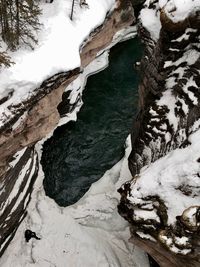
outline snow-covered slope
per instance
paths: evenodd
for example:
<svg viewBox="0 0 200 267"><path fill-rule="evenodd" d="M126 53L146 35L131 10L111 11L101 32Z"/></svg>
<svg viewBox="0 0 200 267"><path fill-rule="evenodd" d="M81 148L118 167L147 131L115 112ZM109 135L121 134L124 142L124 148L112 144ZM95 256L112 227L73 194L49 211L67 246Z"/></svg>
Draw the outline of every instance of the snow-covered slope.
<svg viewBox="0 0 200 267"><path fill-rule="evenodd" d="M80 47L83 42L95 28L102 24L108 12L111 12L114 8L116 4L115 0L89 0L87 1L89 8L80 7L78 2L75 2L73 21L70 20L72 1L68 0L54 0L52 4L41 3L42 14L39 21L42 23L41 29L38 34L38 44L33 51L27 48L22 48L15 52L11 52L9 53L15 63L15 64L8 68L2 67L0 71L0 99L6 98L8 99L5 103L0 105L0 127L11 117L15 106L30 98L30 96L40 85L44 80L58 73L74 69L81 65L80 58Z"/></svg>

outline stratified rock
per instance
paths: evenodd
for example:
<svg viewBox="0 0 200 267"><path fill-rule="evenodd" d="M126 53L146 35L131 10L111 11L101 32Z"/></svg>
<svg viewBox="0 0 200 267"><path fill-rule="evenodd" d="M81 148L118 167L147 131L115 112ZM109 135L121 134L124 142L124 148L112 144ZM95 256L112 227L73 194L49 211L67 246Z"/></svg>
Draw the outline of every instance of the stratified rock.
<svg viewBox="0 0 200 267"><path fill-rule="evenodd" d="M182 18L179 13L179 7L172 5L172 1L147 1L141 13L138 31L145 45L145 53L141 63L142 80L139 89L139 104L140 110L132 130L132 151L129 158L129 167L133 176L132 180L123 185L119 190L121 194L121 202L119 206L119 212L131 225L132 241L139 245L154 257L162 267L167 266L200 266L200 218L199 214L200 206L200 165L199 161L200 155L200 94L199 90L200 84L200 5L193 6L195 1L191 3L191 8L182 13Z"/></svg>
<svg viewBox="0 0 200 267"><path fill-rule="evenodd" d="M34 147L29 147L31 148L26 148L20 151L14 156L9 168L7 172L1 179L0 204L1 202L0 221L0 230L1 228L0 237L0 257L4 251L13 237L19 225L23 219L26 214L26 209L31 199L31 194L33 189L34 183L36 179L38 174L39 164L38 157Z"/></svg>

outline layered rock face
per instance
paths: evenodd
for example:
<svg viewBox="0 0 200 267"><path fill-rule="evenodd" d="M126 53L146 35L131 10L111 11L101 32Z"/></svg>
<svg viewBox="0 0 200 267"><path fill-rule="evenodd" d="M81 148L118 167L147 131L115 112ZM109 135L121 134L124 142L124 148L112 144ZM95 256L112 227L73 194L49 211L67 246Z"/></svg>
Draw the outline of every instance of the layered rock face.
<svg viewBox="0 0 200 267"><path fill-rule="evenodd" d="M160 1L147 1L141 13L138 31L145 45L145 53L141 63L142 80L139 89L140 98L139 103L140 110L132 131L132 151L129 158L129 167L133 176L132 180L123 185L119 190L121 194L121 202L119 206L119 212L131 225L132 241L143 248L156 259L160 266L200 266L200 239L199 235L200 225L200 219L199 215L200 209L200 138L200 54L200 10L199 6L189 10L186 16L176 21L176 16L179 10L177 6L171 6L171 1L166 1L166 6L161 6Z"/></svg>
<svg viewBox="0 0 200 267"><path fill-rule="evenodd" d="M26 214L26 208L29 203L31 198L31 194L33 186L38 174L39 165L37 153L32 145L20 151L16 154L16 158L10 164L10 168L7 172L2 178L1 183L1 188L0 199L1 203L0 220L0 227L1 231L0 238L1 250L1 254L2 254L13 237L20 223L23 219Z"/></svg>
<svg viewBox="0 0 200 267"><path fill-rule="evenodd" d="M62 96L66 86L76 79L83 68L93 61L97 54L99 52L108 46L112 40L116 32L123 28L132 24L134 20L133 9L130 2L126 0L126 7L123 1L117 1L117 7L112 13L108 15L103 25L94 30L85 42L81 50L81 68L67 72L59 73L50 78L42 83L40 87L35 89L34 93L20 105L16 106L10 106L13 115L9 118L5 118L4 126L0 130L0 145L1 149L0 158L0 194L1 206L0 223L1 227L0 232L0 256L8 245L21 221L26 214L26 208L31 198L31 193L33 189L35 179L37 178L39 163L37 153L35 150L35 144L53 130L56 126L60 118L60 115L57 108L62 101ZM3 102L7 101L10 98L4 98ZM71 111L66 110L66 113Z"/></svg>

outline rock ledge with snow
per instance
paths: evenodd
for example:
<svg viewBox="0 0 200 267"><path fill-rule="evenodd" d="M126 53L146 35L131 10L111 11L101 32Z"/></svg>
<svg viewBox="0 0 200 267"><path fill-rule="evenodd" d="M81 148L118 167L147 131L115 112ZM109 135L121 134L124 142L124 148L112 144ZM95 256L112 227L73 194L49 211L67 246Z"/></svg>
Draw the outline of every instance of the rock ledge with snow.
<svg viewBox="0 0 200 267"><path fill-rule="evenodd" d="M133 179L122 186L119 190L122 196L119 211L122 216L131 223L132 240L148 252L159 262L160 266L200 266L200 241L199 237L200 223L200 113L200 37L199 16L200 8L199 1L184 0L185 5L180 5L180 1L159 1L146 1L140 14L139 33L145 45L145 54L141 63L142 80L139 88L140 98L140 111L132 131L132 150L129 160L129 165Z"/></svg>

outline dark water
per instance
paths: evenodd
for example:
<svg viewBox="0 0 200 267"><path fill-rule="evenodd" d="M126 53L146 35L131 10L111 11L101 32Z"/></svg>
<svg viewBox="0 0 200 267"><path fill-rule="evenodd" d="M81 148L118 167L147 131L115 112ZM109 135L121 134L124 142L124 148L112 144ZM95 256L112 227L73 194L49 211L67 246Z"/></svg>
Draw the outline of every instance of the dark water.
<svg viewBox="0 0 200 267"><path fill-rule="evenodd" d="M88 189L92 183L96 181L122 157L124 152L124 142L131 129L133 118L136 113L138 96L137 89L139 77L134 68L134 63L141 58L142 49L141 45L137 39L133 39L117 45L111 49L109 60L110 62L109 67L103 71L89 78L83 94L83 100L84 104L78 116L77 122L71 122L57 129L52 138L45 143L43 149L42 164L45 175L44 186L47 195L55 200L61 206L66 206L74 203L79 200Z"/></svg>

